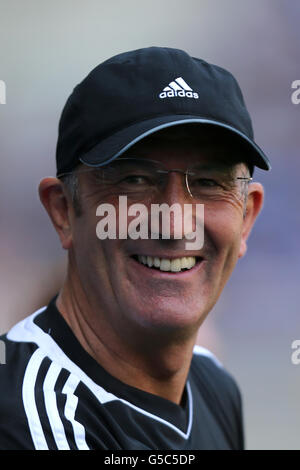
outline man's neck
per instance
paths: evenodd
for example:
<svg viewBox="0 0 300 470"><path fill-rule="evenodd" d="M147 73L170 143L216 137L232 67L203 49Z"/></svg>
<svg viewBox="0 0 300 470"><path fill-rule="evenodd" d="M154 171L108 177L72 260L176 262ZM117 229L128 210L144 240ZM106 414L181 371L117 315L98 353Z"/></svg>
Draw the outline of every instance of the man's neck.
<svg viewBox="0 0 300 470"><path fill-rule="evenodd" d="M173 336L159 336L151 332L130 328L128 332L120 331L119 336L114 332L101 313L101 308L94 307L90 302L85 301L84 296L80 295L66 282L56 301L57 307L60 312L85 350L109 373L121 381L131 386L162 397L180 405L189 369L196 335L180 341Z"/></svg>

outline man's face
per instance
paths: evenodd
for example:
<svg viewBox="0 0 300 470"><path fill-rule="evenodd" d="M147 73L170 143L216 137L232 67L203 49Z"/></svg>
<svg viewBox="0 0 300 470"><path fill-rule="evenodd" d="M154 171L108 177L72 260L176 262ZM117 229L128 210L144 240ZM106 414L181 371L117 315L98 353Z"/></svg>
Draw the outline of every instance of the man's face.
<svg viewBox="0 0 300 470"><path fill-rule="evenodd" d="M199 250L187 250L185 239L112 239L100 240L96 234L96 228L99 218L95 213L99 204L107 203L115 205L118 227L118 193L101 186L93 177L93 173L79 174L82 215L73 219L71 252L74 257L80 281L91 304L101 308L102 315L115 331L137 326L163 332L167 331L195 332L217 300L241 253L241 244L243 227L245 198L218 198L204 205L204 246ZM155 160L161 162L169 169L186 169L187 164L214 165L224 162L224 155L228 156L225 164L237 171L238 176L248 176L245 165L228 160L231 150L228 143L209 141L200 146L192 141L172 141L154 138L148 138L135 146L123 156ZM150 209L150 204L189 204L202 203L192 199L185 187L184 177L178 172L168 174L167 183L161 192L147 198L143 203ZM176 272L168 272L146 266L138 260L141 255L169 260L185 257L196 257L196 264L192 269Z"/></svg>

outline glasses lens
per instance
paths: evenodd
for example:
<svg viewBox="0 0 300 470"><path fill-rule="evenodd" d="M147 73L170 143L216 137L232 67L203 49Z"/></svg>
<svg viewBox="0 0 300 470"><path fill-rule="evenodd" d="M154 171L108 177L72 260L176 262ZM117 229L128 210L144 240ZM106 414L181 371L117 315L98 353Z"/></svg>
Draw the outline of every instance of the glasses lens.
<svg viewBox="0 0 300 470"><path fill-rule="evenodd" d="M159 186L162 176L159 164L151 160L122 158L117 160L108 166L101 169L97 170L97 177L100 182L109 185L114 186L121 194L141 196L142 197L155 190Z"/></svg>
<svg viewBox="0 0 300 470"><path fill-rule="evenodd" d="M230 172L208 171L197 171L199 170L192 171L190 170L187 175L187 182L190 192L193 197L202 201L219 200L229 196L234 198L241 199L247 187L247 180L239 179Z"/></svg>

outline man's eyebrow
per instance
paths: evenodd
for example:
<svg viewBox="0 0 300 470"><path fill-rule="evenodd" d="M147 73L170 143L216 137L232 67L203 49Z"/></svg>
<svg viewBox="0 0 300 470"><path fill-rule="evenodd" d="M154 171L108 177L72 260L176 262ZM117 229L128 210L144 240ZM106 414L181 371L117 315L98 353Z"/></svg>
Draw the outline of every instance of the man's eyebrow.
<svg viewBox="0 0 300 470"><path fill-rule="evenodd" d="M213 162L200 162L193 165L193 169L196 169L200 171L211 171L228 172L232 172L237 164L237 162L227 162L229 163L212 161Z"/></svg>

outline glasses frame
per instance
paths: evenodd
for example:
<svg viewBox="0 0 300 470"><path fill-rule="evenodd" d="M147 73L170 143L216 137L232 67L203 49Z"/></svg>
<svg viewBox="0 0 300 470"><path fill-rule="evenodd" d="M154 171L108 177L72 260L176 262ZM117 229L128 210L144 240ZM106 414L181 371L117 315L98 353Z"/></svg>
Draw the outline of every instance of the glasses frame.
<svg viewBox="0 0 300 470"><path fill-rule="evenodd" d="M163 163L156 160L148 159L147 158L146 162L152 162L163 168L155 170L157 173L166 174L173 173L173 172L177 173L181 173L185 178L185 184L188 192L191 198L195 199L190 189L188 180L188 176L194 174L188 170L194 166L189 167L185 170L179 169L177 168L167 169ZM59 180L65 176L95 171L108 168L110 164L104 165L96 166L85 168L78 170L74 169L74 170L70 172L66 172L58 174L57 177ZM119 159L117 159L109 163L113 163L117 161L131 160L137 161L141 161L141 159L133 157L122 157ZM244 181L248 183L254 180L251 176L247 177L238 176L233 179L240 180Z"/></svg>

